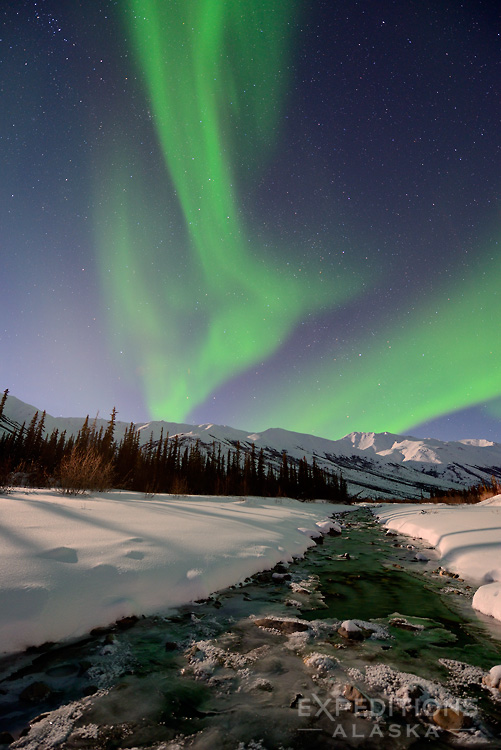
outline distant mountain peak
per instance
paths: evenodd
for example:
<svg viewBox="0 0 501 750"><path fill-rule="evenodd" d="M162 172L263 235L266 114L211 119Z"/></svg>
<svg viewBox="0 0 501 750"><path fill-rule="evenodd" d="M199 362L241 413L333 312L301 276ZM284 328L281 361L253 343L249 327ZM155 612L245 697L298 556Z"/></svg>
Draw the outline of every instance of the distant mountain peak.
<svg viewBox="0 0 501 750"><path fill-rule="evenodd" d="M304 458L309 462L343 475L351 492L359 497L383 498L404 497L418 499L434 490L460 489L482 482L489 482L493 475L501 480L501 444L482 439L465 439L453 442L444 442L430 438L417 438L385 432L353 432L336 441L274 427L257 433L211 423L196 425L159 421L135 424L143 444L159 439L162 432L165 437L176 438L186 445L198 440L202 449L211 450L214 444L220 445L223 452L233 451L238 443L243 454L253 448L257 453L262 450L266 462L277 465L285 451L291 459L299 461ZM9 394L0 424L0 431L10 432L30 421L35 413L44 411L23 402ZM56 429L77 435L86 417L76 418L53 417L46 414L45 427L47 435ZM115 441L120 441L131 423L116 422ZM96 428L105 427L109 419L96 419Z"/></svg>

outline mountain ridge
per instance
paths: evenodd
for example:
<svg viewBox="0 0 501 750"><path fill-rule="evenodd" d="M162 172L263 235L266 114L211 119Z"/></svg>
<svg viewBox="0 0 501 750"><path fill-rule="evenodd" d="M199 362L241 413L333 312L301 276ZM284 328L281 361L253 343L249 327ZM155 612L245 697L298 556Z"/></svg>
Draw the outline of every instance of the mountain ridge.
<svg viewBox="0 0 501 750"><path fill-rule="evenodd" d="M386 432L352 432L337 441L278 428L269 428L261 432L249 432L228 426L209 423L198 425L160 420L134 424L143 445L159 440L162 431L172 439L177 437L183 447L198 441L202 449L208 449L214 444L220 444L223 451L234 450L238 444L242 453L262 449L266 461L275 465L279 464L283 451L294 460L305 459L331 471L341 472L348 484L349 491L361 498L403 498L418 499L432 492L463 488L482 482L489 482L492 476L501 479L501 444L486 440L466 438L458 441L443 441L433 438L418 438ZM40 415L43 411L8 394L0 423L0 431L11 432L30 422L37 410ZM56 429L76 436L86 417L56 417L46 414L45 433L49 434ZM116 420L115 439L119 443L130 423ZM109 419L95 418L96 429L105 428Z"/></svg>

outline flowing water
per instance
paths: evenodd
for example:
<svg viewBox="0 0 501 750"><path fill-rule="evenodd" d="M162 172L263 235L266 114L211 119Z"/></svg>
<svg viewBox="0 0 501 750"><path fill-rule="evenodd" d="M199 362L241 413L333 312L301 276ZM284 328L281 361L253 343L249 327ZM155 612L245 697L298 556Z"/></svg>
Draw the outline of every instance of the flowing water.
<svg viewBox="0 0 501 750"><path fill-rule="evenodd" d="M464 746L501 747L501 693L482 684L482 678L491 667L501 663L501 629L487 618L479 619L470 606L472 591L465 582L438 574L438 562L415 561L416 552L408 538L387 535L367 510L359 510L342 519L343 533L310 550L302 560L253 577L208 599L160 616L126 620L74 643L54 644L4 659L0 666L0 733L0 740L16 739L9 747L36 750L55 748L175 750L179 748L256 750L280 748L412 748ZM431 715L445 707L455 710L461 726L441 730Z"/></svg>

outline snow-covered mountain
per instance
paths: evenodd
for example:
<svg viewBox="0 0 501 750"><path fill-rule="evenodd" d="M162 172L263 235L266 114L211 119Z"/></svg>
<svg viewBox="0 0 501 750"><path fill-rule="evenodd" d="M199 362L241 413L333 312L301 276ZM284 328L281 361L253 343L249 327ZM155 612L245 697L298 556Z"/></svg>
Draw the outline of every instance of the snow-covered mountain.
<svg viewBox="0 0 501 750"><path fill-rule="evenodd" d="M249 451L255 446L256 455L262 448L266 461L278 464L284 451L292 458L299 459L305 458L311 463L314 458L318 465L341 473L348 483L349 491L361 497L398 498L419 498L433 490L444 490L467 487L485 481L489 482L492 476L501 479L501 444L488 441L467 439L453 442L444 442L434 439L422 439L388 433L354 432L339 440L332 440L275 428L256 433L213 424L194 425L157 421L135 424L143 443L158 440L162 432L172 438L176 436L184 446L198 440L202 448L221 444L223 451L234 450L238 443L242 452ZM38 409L9 394L0 423L0 430L12 431L24 423L28 424ZM50 434L53 430L66 431L67 435L76 434L83 424L84 417L70 418L46 416L45 423L46 434ZM115 439L119 442L130 423L116 422ZM95 423L98 430L107 424L108 419L96 419Z"/></svg>

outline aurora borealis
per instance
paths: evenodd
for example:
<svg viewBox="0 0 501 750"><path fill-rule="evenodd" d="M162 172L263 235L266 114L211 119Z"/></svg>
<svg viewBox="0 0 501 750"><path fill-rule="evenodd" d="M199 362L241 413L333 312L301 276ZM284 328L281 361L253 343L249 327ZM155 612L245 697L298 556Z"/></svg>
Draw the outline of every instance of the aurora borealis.
<svg viewBox="0 0 501 750"><path fill-rule="evenodd" d="M258 247L252 247L239 213L233 166L239 149L228 123L234 120L233 130L244 126L249 140L261 151L272 140L279 95L280 63L285 64L280 48L294 4L287 0L271 6L266 2L237 2L230 4L214 0L193 3L129 2L128 21L152 106L155 130L165 165L179 199L187 240L165 255L165 271L155 301L145 313L130 305L130 288L126 280L132 267L143 298L148 296L149 281L143 269L145 259L151 257L151 243L148 213L143 219L137 208L147 202L138 190L132 190L132 201L123 196L127 181L112 180L111 193L119 195L117 208L109 206L105 213L116 217L111 232L100 241L100 253L105 255L104 277L110 271L119 318L125 315L134 352L145 363L144 378L145 395L150 414L157 418L185 419L192 405L199 406L220 383L274 352L302 316L346 298L349 287L319 277L302 279L271 263L271 258ZM172 261L190 253L189 288L178 283L179 276L172 281ZM256 79L263 91L243 104L238 101ZM186 323L193 311L193 299L184 299L195 289L197 318L186 337ZM163 215L161 205L154 210Z"/></svg>
<svg viewBox="0 0 501 750"><path fill-rule="evenodd" d="M42 0L4 11L1 85L7 113L0 131L5 155L2 183L2 388L54 414L83 415L117 407L120 419L223 423L255 431L274 426L336 438L355 430L404 432L441 438L484 437L501 441L501 400L499 212L499 105L495 95L500 65L497 13L491 3L382 2L298 3L288 0L131 0L67 4Z"/></svg>

